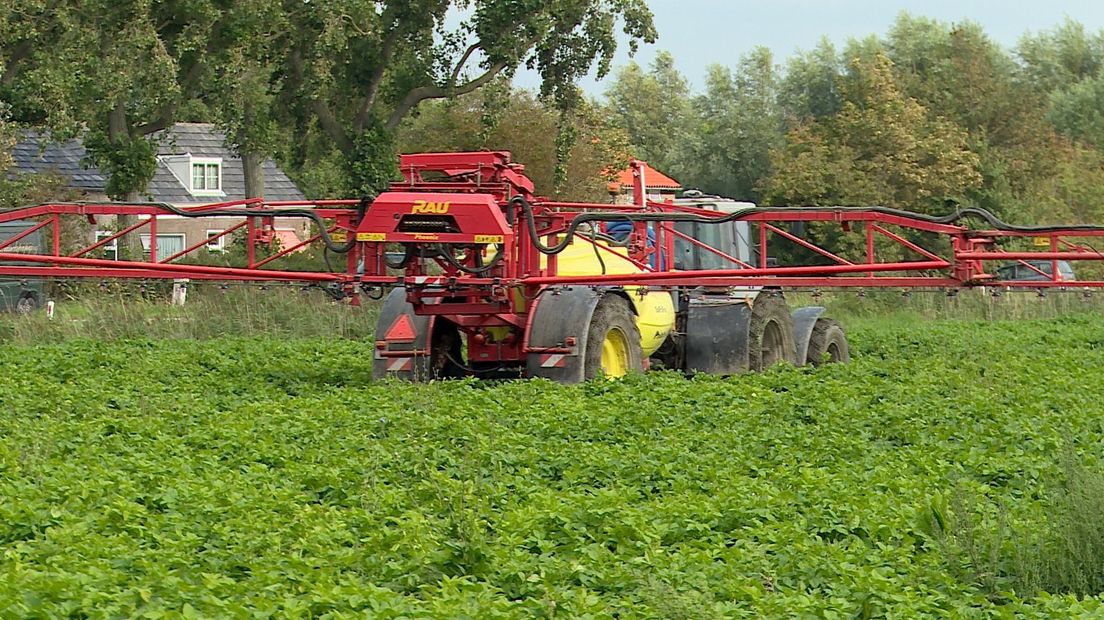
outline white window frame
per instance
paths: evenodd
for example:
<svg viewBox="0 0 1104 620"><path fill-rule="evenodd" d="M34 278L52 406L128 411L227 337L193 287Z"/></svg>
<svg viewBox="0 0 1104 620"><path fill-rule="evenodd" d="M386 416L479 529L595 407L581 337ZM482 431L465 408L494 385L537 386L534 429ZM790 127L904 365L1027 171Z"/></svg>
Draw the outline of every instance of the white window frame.
<svg viewBox="0 0 1104 620"><path fill-rule="evenodd" d="M224 233L227 229L206 229L205 231L208 241L206 245L206 249L211 252L222 252L226 251L226 242L228 235L224 235L213 240L210 237Z"/></svg>
<svg viewBox="0 0 1104 620"><path fill-rule="evenodd" d="M190 192L194 195L201 196L220 196L225 195L222 189L223 185L223 162L222 158L213 158L191 157L189 165L189 171L188 180ZM206 187L207 172L209 166L215 166L217 170L217 188L212 188ZM197 166L202 166L204 173L204 187L198 189L195 185L195 172Z"/></svg>
<svg viewBox="0 0 1104 620"><path fill-rule="evenodd" d="M172 238L179 239L183 248L187 248L187 239L185 233L162 233L158 232L157 237L160 245L160 239ZM150 252L150 234L141 232L140 237L144 253L149 254ZM155 262L159 260L157 257L150 256L150 260Z"/></svg>
<svg viewBox="0 0 1104 620"><path fill-rule="evenodd" d="M105 256L105 259L110 260L119 260L118 247L118 239L114 239L109 243L97 249L98 251L109 252L111 256ZM109 237L117 233L116 231L104 230L97 230L95 233L95 241L98 242L105 238Z"/></svg>

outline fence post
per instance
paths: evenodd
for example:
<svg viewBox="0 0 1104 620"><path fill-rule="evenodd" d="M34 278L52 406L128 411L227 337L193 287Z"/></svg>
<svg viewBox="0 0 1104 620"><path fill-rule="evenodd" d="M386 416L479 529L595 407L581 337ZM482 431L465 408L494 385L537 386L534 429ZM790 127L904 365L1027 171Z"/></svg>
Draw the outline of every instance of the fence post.
<svg viewBox="0 0 1104 620"><path fill-rule="evenodd" d="M177 306L182 306L186 303L188 279L174 279L173 283L172 300L172 305Z"/></svg>

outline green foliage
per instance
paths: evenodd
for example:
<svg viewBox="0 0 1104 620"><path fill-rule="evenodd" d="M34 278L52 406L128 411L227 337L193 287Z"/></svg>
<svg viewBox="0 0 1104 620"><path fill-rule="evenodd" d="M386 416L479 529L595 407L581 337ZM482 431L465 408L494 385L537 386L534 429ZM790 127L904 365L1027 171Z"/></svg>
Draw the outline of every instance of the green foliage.
<svg viewBox="0 0 1104 620"><path fill-rule="evenodd" d="M842 105L842 97L839 91L839 79L843 72L843 66L835 48L831 42L825 38L810 52L800 52L788 59L786 69L780 83L780 105L785 114L794 120L800 121L832 115L838 112Z"/></svg>
<svg viewBox="0 0 1104 620"><path fill-rule="evenodd" d="M1104 530L1098 518L1104 508L1104 473L1081 466L1072 452L1062 456L1062 472L1044 487L1051 497L1049 510L1044 522L1015 522L1015 507L994 502L964 487L955 491L950 502L937 495L930 507L921 513L924 528L946 558L948 565L958 578L976 585L994 599L1004 601L1010 591L1027 598L1046 593L1093 597L1104 593Z"/></svg>
<svg viewBox="0 0 1104 620"><path fill-rule="evenodd" d="M631 137L634 157L648 162L657 169L671 171L678 160L675 150L693 128L689 124L691 117L689 84L675 68L673 57L667 52L659 52L648 73L635 63L630 63L619 70L605 94L609 111L616 125Z"/></svg>
<svg viewBox="0 0 1104 620"><path fill-rule="evenodd" d="M931 528L931 515L972 514L976 540L998 538L1002 521L1014 532L1046 531L1066 501L1047 484L1063 475L1061 456L1072 449L1087 471L1097 471L1104 456L1098 435L1104 354L1101 319L1094 317L1024 322L856 322L852 324L853 364L725 378L660 374L568 387L537 380L490 384L466 381L413 385L369 381L372 346L363 340L222 337L213 341L73 340L63 344L0 347L0 397L6 408L0 420L0 615L18 617L112 616L453 618L457 617L730 618L787 617L1084 617L1104 610L1099 596L998 590L962 577Z"/></svg>
<svg viewBox="0 0 1104 620"><path fill-rule="evenodd" d="M768 195L774 200L790 204L848 205L878 204L928 212L941 207L944 199L961 197L965 191L981 184L977 156L968 149L966 132L931 112L917 101L901 93L892 72L892 63L880 53L869 64L856 59L847 79L842 82L844 102L839 113L796 127L787 135L785 147L771 152L775 174L768 183Z"/></svg>
<svg viewBox="0 0 1104 620"><path fill-rule="evenodd" d="M400 126L397 136L399 152L497 150L511 151L514 161L525 165L525 172L534 182L538 193L561 199L603 201L608 199L606 184L610 172L626 168L630 157L627 135L610 118L607 111L584 102L567 114L528 92L496 86L492 89L446 101L429 102ZM563 175L557 185L558 168Z"/></svg>
<svg viewBox="0 0 1104 620"><path fill-rule="evenodd" d="M1067 18L1063 24L1051 30L1024 36L1015 50L1024 67L1024 77L1027 83L1045 93L1066 88L1084 79L1096 76L1104 66L1104 33L1088 34L1083 25Z"/></svg>
<svg viewBox="0 0 1104 620"><path fill-rule="evenodd" d="M693 107L698 125L696 133L684 135L680 145L680 162L672 169L686 184L709 192L745 200L759 201L762 197L760 181L771 173L770 151L781 146L783 122L778 104L779 90L778 77L770 50L760 47L743 57L734 73L720 66L710 67L707 79L706 93L693 99Z"/></svg>
<svg viewBox="0 0 1104 620"><path fill-rule="evenodd" d="M1051 99L1050 120L1058 130L1071 139L1080 140L1100 148L1104 146L1104 72L1081 81L1067 89L1053 93Z"/></svg>
<svg viewBox="0 0 1104 620"><path fill-rule="evenodd" d="M92 163L104 173L107 179L105 193L110 197L117 200L127 200L128 193L144 189L157 170L156 146L149 140L144 137L131 138L128 136L118 140L110 140L105 132L91 130L84 135L83 142Z"/></svg>
<svg viewBox="0 0 1104 620"><path fill-rule="evenodd" d="M353 187L375 186L392 161L391 134L423 102L460 97L477 91L524 65L535 69L542 77L541 95L562 111L582 104L575 82L594 68L599 76L607 74L617 45L616 28L620 26L633 50L638 42L656 40L652 16L643 0L566 0L527 2L508 0L385 2L357 0L343 3L309 3L289 12L289 37L279 56L286 70L277 72L280 80L278 99L292 103L283 113L299 134L316 124L347 159L357 160L350 168ZM452 15L459 15L460 23L450 30Z"/></svg>
<svg viewBox="0 0 1104 620"><path fill-rule="evenodd" d="M356 137L353 152L346 154L346 163L354 192L359 195L374 195L386 189L391 182L400 178L392 134L379 123L373 123Z"/></svg>
<svg viewBox="0 0 1104 620"><path fill-rule="evenodd" d="M622 70L607 93L607 107L620 126L626 129L634 151L679 179L686 186L756 202L886 204L927 212L945 213L947 200L984 207L1013 222L1098 221L1104 214L1089 197L1104 190L1095 157L1104 138L1100 117L1104 39L1074 22L1024 38L1015 50L1002 49L972 22L949 24L904 13L885 35L853 39L838 48L826 39L777 66L763 49L730 67L711 67L700 94L687 94L685 83L664 55L648 73L631 64Z"/></svg>

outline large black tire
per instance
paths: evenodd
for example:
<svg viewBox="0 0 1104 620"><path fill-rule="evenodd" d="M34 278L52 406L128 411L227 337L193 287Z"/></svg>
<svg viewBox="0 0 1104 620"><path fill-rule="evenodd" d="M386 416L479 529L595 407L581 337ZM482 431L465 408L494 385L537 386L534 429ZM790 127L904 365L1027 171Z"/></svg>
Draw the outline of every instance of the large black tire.
<svg viewBox="0 0 1104 620"><path fill-rule="evenodd" d="M776 364L783 362L797 366L797 357L793 321L785 300L779 292L765 291L758 294L753 304L749 326L748 343L749 353L748 358L750 371L760 372Z"/></svg>
<svg viewBox="0 0 1104 620"><path fill-rule="evenodd" d="M400 317L406 316L414 336L413 342L398 340L388 347L390 352L399 356L378 356L373 361L373 379L380 379L389 377L416 382L464 376L461 336L456 326L440 317L434 318L415 315L402 289L396 288L387 297L380 311L375 334L376 343L385 342L387 333ZM424 351L425 354L413 355L413 351ZM406 357L402 354L407 351L412 351Z"/></svg>
<svg viewBox="0 0 1104 620"><path fill-rule="evenodd" d="M848 343L842 326L839 322L829 318L818 318L811 333L807 351L806 363L815 366L821 365L827 356L827 363L848 363L850 360Z"/></svg>
<svg viewBox="0 0 1104 620"><path fill-rule="evenodd" d="M589 327L584 358L584 379L588 380L602 376L618 377L631 372L643 372L643 355L641 345L641 338L630 303L619 295L610 293L603 296L594 310ZM603 367L603 349L605 349L607 366Z"/></svg>
<svg viewBox="0 0 1104 620"><path fill-rule="evenodd" d="M465 376L466 372L463 366L462 338L456 326L443 320L439 319L435 323L431 340L430 355L423 359L423 366L419 369L424 379L458 378Z"/></svg>
<svg viewBox="0 0 1104 620"><path fill-rule="evenodd" d="M33 292L24 292L16 302L14 309L17 314L24 315L32 314L39 306L39 300L37 294Z"/></svg>

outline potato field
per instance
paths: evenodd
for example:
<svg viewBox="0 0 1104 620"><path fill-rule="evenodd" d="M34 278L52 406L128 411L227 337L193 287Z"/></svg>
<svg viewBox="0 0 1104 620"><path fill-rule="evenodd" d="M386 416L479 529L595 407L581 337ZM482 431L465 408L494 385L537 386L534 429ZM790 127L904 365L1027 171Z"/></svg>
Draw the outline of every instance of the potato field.
<svg viewBox="0 0 1104 620"><path fill-rule="evenodd" d="M660 373L568 387L541 381L486 383L466 380L420 385L370 381L372 343L339 339L75 340L59 344L0 345L0 618L630 618L1079 617L1104 615L1104 524L1104 318L1076 317L1050 320L977 322L865 320L849 325L853 363L725 378Z"/></svg>

